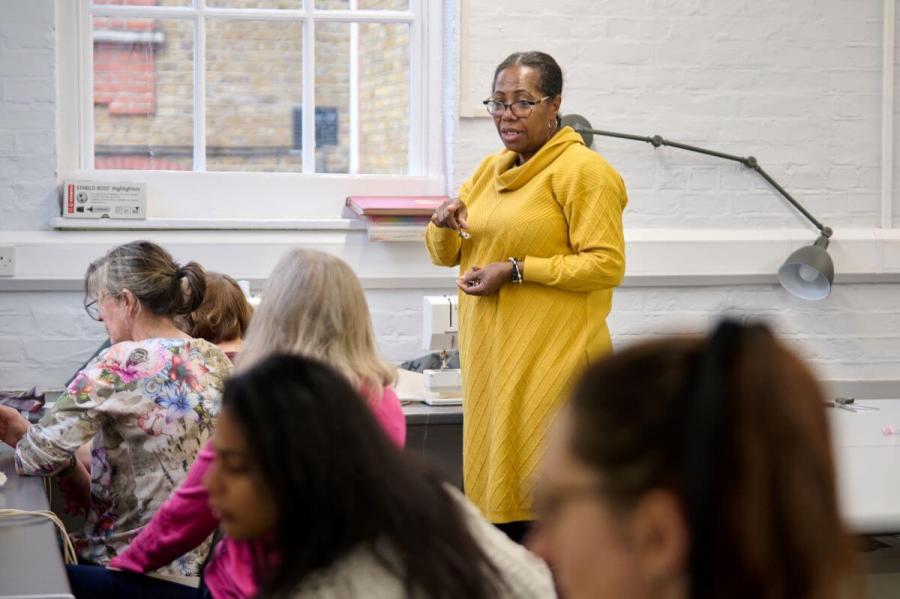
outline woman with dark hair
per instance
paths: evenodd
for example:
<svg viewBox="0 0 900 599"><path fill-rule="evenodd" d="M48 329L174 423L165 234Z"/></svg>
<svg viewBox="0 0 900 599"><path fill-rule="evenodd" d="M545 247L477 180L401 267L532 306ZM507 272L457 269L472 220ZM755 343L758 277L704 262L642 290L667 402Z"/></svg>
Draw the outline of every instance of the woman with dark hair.
<svg viewBox="0 0 900 599"><path fill-rule="evenodd" d="M265 359L227 383L222 412L213 439L216 457L205 479L213 511L219 516L224 533L234 539L265 539L268 550L256 554L256 571L262 573L261 594L274 597L369 598L425 597L454 599L554 597L551 576L542 562L485 522L463 496L422 466L393 447L366 403L343 376L321 363L304 357L280 355Z"/></svg>
<svg viewBox="0 0 900 599"><path fill-rule="evenodd" d="M194 339L176 327L174 317L192 312L201 304L205 290L205 271L194 261L180 266L166 250L151 242L137 241L114 248L89 266L85 280L85 307L89 315L103 323L112 344L81 371L39 423L31 427L16 411L0 409L0 440L15 448L16 470L25 475L63 477L69 504L82 504L88 513L83 532L72 535L79 559L85 565L68 568L74 588L93 579L93 572L105 572L104 566L130 542L184 478L199 449L209 439L225 379L231 373L231 364L221 349L202 339ZM156 573L173 577L197 577L209 545L205 543ZM76 451L87 443L91 446L90 473L76 457Z"/></svg>
<svg viewBox="0 0 900 599"><path fill-rule="evenodd" d="M206 291L203 302L194 312L175 319L179 328L195 338L201 338L217 345L234 362L250 323L253 313L253 309L237 282L227 274L206 271Z"/></svg>
<svg viewBox="0 0 900 599"><path fill-rule="evenodd" d="M433 263L459 267L459 337L464 399L464 478L466 494L513 538L521 538L533 516L527 489L539 460L550 420L566 396L568 382L592 359L610 351L612 345L605 320L611 309L613 289L621 283L625 267L622 213L628 198L620 175L569 127L560 127L559 111L563 84L562 70L552 57L540 52L514 53L496 67L490 98L484 101L505 149L484 159L460 190L458 199L449 200L435 212L425 238Z"/></svg>
<svg viewBox="0 0 900 599"><path fill-rule="evenodd" d="M841 599L859 596L859 575L851 540L839 516L832 452L822 393L809 369L764 327L725 321L707 340L672 338L635 346L591 366L578 383L571 403L558 421L535 495L539 521L529 544L550 563L566 598L607 597L694 599Z"/></svg>

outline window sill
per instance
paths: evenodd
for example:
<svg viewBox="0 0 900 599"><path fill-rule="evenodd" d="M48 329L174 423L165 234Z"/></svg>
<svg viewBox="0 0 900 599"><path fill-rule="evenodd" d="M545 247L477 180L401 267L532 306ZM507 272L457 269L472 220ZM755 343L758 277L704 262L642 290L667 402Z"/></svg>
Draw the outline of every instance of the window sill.
<svg viewBox="0 0 900 599"><path fill-rule="evenodd" d="M270 223L267 228L286 230L307 229L310 222L322 222L318 229L334 229L334 221L346 220L345 199L352 195L445 195L447 189L442 176L384 175L305 175L297 173L264 173L157 171L75 170L61 172L60 183L76 180L115 183L146 183L147 190L147 222L189 223L176 227L181 230L195 228L222 230L250 227L255 229L258 222ZM128 224L117 226L109 225L91 226L81 225L64 227L80 229L139 229L143 227ZM99 219L65 219L80 222L99 223ZM162 225L153 229L175 228ZM207 227L205 223L218 223ZM52 226L56 228L56 218Z"/></svg>
<svg viewBox="0 0 900 599"><path fill-rule="evenodd" d="M161 244L180 261L195 260L211 270L226 272L239 279L248 279L255 288L263 282L284 252L297 246L331 253L344 259L357 273L366 289L437 289L453 291L458 269L433 266L422 242L386 243L369 241L363 223L354 219L330 218L308 218L274 222L263 219L234 219L223 223L220 219L179 219L182 230L172 230L167 219L149 219L145 221L99 221L65 220L68 230L0 230L0 245L12 245L15 251L15 276L0 278L0 291L74 291L81 288L86 265L113 246L143 237ZM626 229L627 273L622 285L628 287L707 286L775 284L778 269L791 252L812 242L816 236L807 229L748 230ZM900 283L900 229L837 229L828 250L836 265L838 283ZM260 230L258 222L272 222L271 230ZM77 228L96 227L98 223L110 230L81 230ZM149 222L161 228L147 231ZM202 223L212 230L196 230ZM145 228L123 229L127 226Z"/></svg>
<svg viewBox="0 0 900 599"><path fill-rule="evenodd" d="M70 231L78 230L87 231L116 230L137 231L207 230L218 231L258 231L262 230L297 231L343 231L366 230L363 220L348 218L326 218L270 219L162 218L151 218L138 220L116 219L78 219L55 217L50 222L52 229Z"/></svg>

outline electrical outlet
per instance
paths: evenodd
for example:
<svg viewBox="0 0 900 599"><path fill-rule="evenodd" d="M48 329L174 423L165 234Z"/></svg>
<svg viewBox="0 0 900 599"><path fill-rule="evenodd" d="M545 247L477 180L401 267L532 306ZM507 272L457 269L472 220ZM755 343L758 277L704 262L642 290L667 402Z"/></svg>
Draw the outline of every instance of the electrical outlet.
<svg viewBox="0 0 900 599"><path fill-rule="evenodd" d="M0 245L0 276L7 276L11 277L15 275L15 247L11 245Z"/></svg>

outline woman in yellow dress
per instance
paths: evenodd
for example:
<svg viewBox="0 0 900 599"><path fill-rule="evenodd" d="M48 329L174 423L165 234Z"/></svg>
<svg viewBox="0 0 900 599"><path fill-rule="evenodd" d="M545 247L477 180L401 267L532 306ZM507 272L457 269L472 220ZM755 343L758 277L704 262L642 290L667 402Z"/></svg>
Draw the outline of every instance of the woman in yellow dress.
<svg viewBox="0 0 900 599"><path fill-rule="evenodd" d="M605 320L611 308L613 289L621 282L625 267L622 213L628 198L621 177L604 159L584 145L580 136L569 127L560 127L562 72L553 57L539 52L513 53L496 68L491 97L484 102L506 149L486 157L460 190L459 198L448 201L435 212L426 234L426 245L434 264L459 267L459 334L464 401L464 483L466 493L493 523L500 525L512 538L521 539L533 517L528 487L540 457L551 416L565 399L570 382L591 360L612 349Z"/></svg>

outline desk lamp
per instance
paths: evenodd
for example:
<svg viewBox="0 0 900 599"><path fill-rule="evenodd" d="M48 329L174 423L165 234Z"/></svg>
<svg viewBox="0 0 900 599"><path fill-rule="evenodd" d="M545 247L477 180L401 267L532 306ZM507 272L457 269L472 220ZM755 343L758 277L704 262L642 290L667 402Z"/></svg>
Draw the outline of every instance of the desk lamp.
<svg viewBox="0 0 900 599"><path fill-rule="evenodd" d="M790 255L778 271L778 278L781 285L792 294L805 300L822 300L830 294L834 276L833 262L827 252L829 240L833 233L832 229L822 224L772 178L759 164L754 156L742 157L667 140L658 135L648 137L593 129L585 117L575 114L562 116L561 126L570 126L581 135L586 146L591 147L594 135L598 135L645 142L657 147L668 146L738 162L758 173L820 231L820 235L813 244L799 248Z"/></svg>

